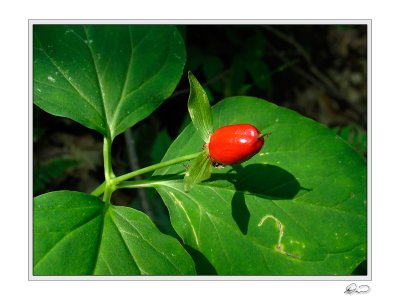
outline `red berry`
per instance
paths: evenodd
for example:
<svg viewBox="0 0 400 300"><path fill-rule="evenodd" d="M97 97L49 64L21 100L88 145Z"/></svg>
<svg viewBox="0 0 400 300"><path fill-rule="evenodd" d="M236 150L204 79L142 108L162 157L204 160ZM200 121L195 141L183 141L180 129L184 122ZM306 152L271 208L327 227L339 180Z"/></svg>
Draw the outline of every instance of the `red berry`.
<svg viewBox="0 0 400 300"><path fill-rule="evenodd" d="M233 164L242 162L247 160L259 152L264 143L264 135L259 132L257 128L249 124L236 124L222 127L218 129L211 135L210 142L206 146L209 150L209 155L214 163L227 164Z"/></svg>

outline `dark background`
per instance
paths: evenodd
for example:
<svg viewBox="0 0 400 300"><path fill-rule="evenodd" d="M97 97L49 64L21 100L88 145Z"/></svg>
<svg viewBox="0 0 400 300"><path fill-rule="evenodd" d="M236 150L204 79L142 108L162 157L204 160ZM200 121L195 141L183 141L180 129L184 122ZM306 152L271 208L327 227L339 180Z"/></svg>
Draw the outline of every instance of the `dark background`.
<svg viewBox="0 0 400 300"><path fill-rule="evenodd" d="M227 97L242 95L255 96L294 110L331 128L351 144L366 158L367 145L367 25L189 25L178 27L185 41L187 53L187 60L183 75L173 95L160 106L151 116L135 125L132 129L116 138L112 148L114 173L119 175L135 169L159 162L171 143L190 120L187 111L187 101L189 93L187 71L191 70L206 90L212 105ZM102 149L103 139L100 134L68 119L53 116L33 106L33 183L34 195L62 189L90 192L104 180ZM170 225L166 209L159 197L152 189L140 190L126 190L115 192L112 200L115 204L131 206L146 212L163 232L176 235ZM355 272L366 273L365 264Z"/></svg>

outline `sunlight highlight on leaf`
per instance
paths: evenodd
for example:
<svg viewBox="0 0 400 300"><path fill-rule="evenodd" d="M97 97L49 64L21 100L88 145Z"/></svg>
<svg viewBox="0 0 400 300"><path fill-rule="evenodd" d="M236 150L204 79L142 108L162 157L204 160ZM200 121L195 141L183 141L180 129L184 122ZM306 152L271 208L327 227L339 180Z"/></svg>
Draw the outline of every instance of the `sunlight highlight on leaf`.
<svg viewBox="0 0 400 300"><path fill-rule="evenodd" d="M185 48L180 34L174 26L122 25L35 25L33 30L34 46L34 66L33 70L34 90L34 103L47 112L59 116L70 118L112 139L149 115L167 98L172 94L181 77L186 58Z"/></svg>

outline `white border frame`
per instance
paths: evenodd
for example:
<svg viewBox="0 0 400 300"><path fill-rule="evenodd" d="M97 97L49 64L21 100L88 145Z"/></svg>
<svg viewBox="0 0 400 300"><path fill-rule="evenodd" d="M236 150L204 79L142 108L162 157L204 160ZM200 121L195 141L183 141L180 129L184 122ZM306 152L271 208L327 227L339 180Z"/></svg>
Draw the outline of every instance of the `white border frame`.
<svg viewBox="0 0 400 300"><path fill-rule="evenodd" d="M28 218L29 222L28 245L28 280L33 281L66 281L70 280L119 281L230 281L353 281L372 281L372 170L371 166L372 160L372 79L372 19L287 19L264 19L209 19L205 20L199 19L178 19L174 20L152 19L119 20L105 19L88 20L80 19L30 19L28 22L28 57L29 61L28 90L29 107L28 108L28 119L29 123L28 136L29 145L28 150ZM256 276L225 276L221 275L213 276L204 276L200 275L190 276L96 276L92 275L86 276L37 276L33 275L33 246L32 227L33 217L32 213L33 189L33 181L32 177L33 169L33 143L32 138L33 118L32 114L33 100L33 50L32 27L37 24L159 24L182 25L259 25L263 24L280 25L317 25L352 24L367 25L367 112L368 116L367 133L368 142L367 165L367 275L359 276L271 276L264 275Z"/></svg>

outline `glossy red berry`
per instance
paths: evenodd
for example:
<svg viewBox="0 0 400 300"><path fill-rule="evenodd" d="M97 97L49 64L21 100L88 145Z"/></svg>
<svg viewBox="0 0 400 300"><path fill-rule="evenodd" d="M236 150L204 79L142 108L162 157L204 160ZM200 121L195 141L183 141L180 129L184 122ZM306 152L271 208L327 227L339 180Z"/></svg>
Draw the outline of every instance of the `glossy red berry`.
<svg viewBox="0 0 400 300"><path fill-rule="evenodd" d="M214 163L226 164L228 165L242 162L247 160L259 152L264 143L264 135L259 132L257 128L249 124L236 124L222 127L218 129L211 135L210 142L204 146L208 147L210 157Z"/></svg>

